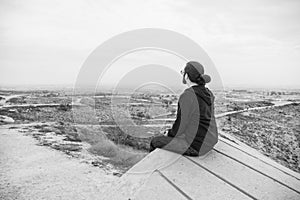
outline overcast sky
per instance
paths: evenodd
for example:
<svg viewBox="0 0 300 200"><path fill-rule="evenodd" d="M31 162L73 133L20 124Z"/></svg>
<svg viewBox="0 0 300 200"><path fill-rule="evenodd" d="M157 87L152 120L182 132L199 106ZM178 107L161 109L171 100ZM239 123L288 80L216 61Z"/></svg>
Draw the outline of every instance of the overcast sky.
<svg viewBox="0 0 300 200"><path fill-rule="evenodd" d="M72 0L68 1L58 0L28 0L24 1L8 0L0 0L0 85L21 84L74 84L81 66L89 54L99 45L110 38L125 31L141 28L160 28L172 30L185 35L199 44L208 54L215 64L225 86L258 87L300 87L299 79L300 69L300 1L296 0L229 0L223 1L181 0L151 0L147 1L139 0ZM129 60L124 59L119 62L131 66L135 66L134 57L143 57L131 55ZM109 75L109 80L118 80L118 76ZM174 58L174 63L181 63ZM173 59L169 55L164 58ZM175 68L182 68L179 64ZM148 58L145 52L144 57Z"/></svg>

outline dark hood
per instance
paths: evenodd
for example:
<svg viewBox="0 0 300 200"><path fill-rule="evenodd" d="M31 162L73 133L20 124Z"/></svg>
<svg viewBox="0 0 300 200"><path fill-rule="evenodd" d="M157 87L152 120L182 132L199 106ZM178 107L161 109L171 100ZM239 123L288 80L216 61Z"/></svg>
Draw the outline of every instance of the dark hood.
<svg viewBox="0 0 300 200"><path fill-rule="evenodd" d="M210 106L213 104L214 98L214 97L211 91L207 88L203 86L197 85L199 86L193 86L191 87L194 91L197 96L198 97L199 97Z"/></svg>

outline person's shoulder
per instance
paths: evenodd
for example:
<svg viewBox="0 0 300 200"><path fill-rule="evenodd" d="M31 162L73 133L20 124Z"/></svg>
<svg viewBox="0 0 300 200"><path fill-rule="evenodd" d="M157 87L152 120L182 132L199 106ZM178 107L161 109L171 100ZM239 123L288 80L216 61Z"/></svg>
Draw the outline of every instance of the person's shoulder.
<svg viewBox="0 0 300 200"><path fill-rule="evenodd" d="M186 88L180 96L189 96L193 95L194 91L191 87L187 88Z"/></svg>
<svg viewBox="0 0 300 200"><path fill-rule="evenodd" d="M190 101L194 96L195 98L195 93L193 89L190 87L186 89L185 89L181 95L180 94L179 100L185 100L189 99Z"/></svg>

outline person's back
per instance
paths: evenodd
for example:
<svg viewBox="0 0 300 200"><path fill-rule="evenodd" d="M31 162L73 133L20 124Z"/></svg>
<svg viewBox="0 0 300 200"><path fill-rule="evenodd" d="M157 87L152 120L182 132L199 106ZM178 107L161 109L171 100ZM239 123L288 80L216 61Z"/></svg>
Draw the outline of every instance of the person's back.
<svg viewBox="0 0 300 200"><path fill-rule="evenodd" d="M188 134L186 138L189 144L191 144L190 146L200 153L200 155L205 153L212 147L217 143L218 139L217 125L216 124L214 112L214 96L211 91L203 86L197 85L198 86L193 86L188 89L193 89L196 95L198 103L194 106L198 106L199 108L200 117L196 135L197 136L193 137L189 138ZM196 112L195 115L199 115Z"/></svg>

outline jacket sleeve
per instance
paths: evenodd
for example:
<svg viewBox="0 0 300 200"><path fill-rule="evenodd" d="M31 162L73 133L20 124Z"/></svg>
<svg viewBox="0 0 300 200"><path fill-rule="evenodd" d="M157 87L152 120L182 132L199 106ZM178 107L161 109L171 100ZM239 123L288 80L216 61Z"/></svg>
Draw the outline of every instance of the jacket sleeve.
<svg viewBox="0 0 300 200"><path fill-rule="evenodd" d="M179 98L177 114L177 117L172 127L173 128L169 130L168 135L168 136L173 137L177 136L177 137L184 134L187 127L189 123L190 119L190 113L193 101L191 92L185 91Z"/></svg>

